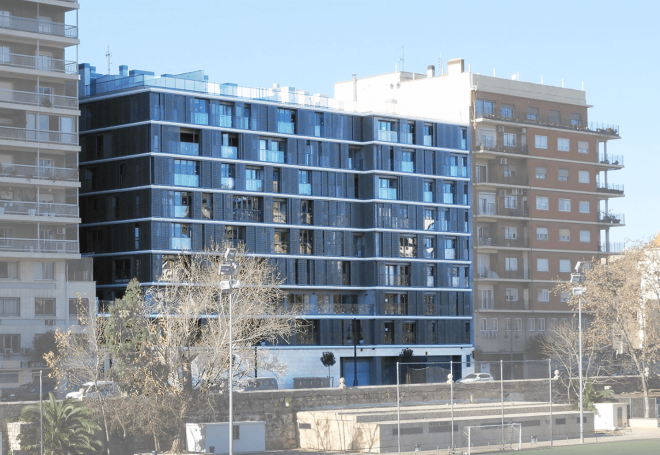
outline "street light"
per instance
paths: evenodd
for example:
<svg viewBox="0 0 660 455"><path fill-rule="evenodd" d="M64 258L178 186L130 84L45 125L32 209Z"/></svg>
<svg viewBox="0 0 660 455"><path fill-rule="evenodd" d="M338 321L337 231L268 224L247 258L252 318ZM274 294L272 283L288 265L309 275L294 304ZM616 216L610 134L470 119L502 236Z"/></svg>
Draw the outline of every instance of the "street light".
<svg viewBox="0 0 660 455"><path fill-rule="evenodd" d="M580 439L581 443L584 443L583 423L584 423L583 414L583 390L582 345L582 333L581 310L581 295L585 294L587 290L586 287L581 286L572 288L573 295L578 295L578 314L579 348L579 357L578 361L579 373L579 398L580 418ZM580 285L584 283L585 278L584 271L583 271L587 263L582 261L578 261L575 267L576 273L571 273L571 283Z"/></svg>
<svg viewBox="0 0 660 455"><path fill-rule="evenodd" d="M236 260L237 248L229 248L225 251L224 262L219 265L218 275L228 278L220 281L221 290L229 290L229 372L228 383L229 405L229 416L228 420L229 434L229 455L233 455L233 346L232 296L234 287L240 286L240 282L233 280L237 274L239 265Z"/></svg>
<svg viewBox="0 0 660 455"><path fill-rule="evenodd" d="M354 376L353 387L358 386L357 371L357 351L358 337L356 331L356 327L357 319L353 318L351 326L351 332L349 332L347 339L348 342L353 342L354 350ZM361 346L364 342L363 338L360 335L359 339L359 343Z"/></svg>

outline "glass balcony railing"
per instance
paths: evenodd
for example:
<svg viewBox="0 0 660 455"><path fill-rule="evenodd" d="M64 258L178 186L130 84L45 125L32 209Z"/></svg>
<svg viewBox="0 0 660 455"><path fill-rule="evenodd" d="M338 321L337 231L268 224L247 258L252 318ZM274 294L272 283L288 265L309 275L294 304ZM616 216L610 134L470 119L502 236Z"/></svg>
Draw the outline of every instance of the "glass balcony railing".
<svg viewBox="0 0 660 455"><path fill-rule="evenodd" d="M385 286L410 286L410 275L400 275L384 274L380 274L380 284L378 285Z"/></svg>
<svg viewBox="0 0 660 455"><path fill-rule="evenodd" d="M256 120L255 122L251 122L251 120L249 117L238 117L237 115L236 119L236 123L234 127L238 129L240 129L249 130L250 128L251 123L254 125L252 129L256 129Z"/></svg>
<svg viewBox="0 0 660 455"><path fill-rule="evenodd" d="M493 112L476 112L476 120L485 119L490 119L509 122L540 125L553 127L596 132L610 135L619 136L619 129L618 125L605 124L596 122L588 122L576 119L566 118L555 116L537 115L531 116L526 113L520 113L509 110L496 110Z"/></svg>
<svg viewBox="0 0 660 455"><path fill-rule="evenodd" d="M401 171L404 172L410 173L414 173L414 163L412 162L407 162L403 161L405 162L401 162Z"/></svg>
<svg viewBox="0 0 660 455"><path fill-rule="evenodd" d="M263 218L262 217L262 210L238 209L233 209L233 221L242 221L257 222L261 222Z"/></svg>
<svg viewBox="0 0 660 455"><path fill-rule="evenodd" d="M69 204L39 203L34 202L12 201L0 200L0 214L11 215L47 216L50 217L78 217L78 206Z"/></svg>
<svg viewBox="0 0 660 455"><path fill-rule="evenodd" d="M290 134L294 134L295 127L295 123L285 122L278 122L277 132L281 133Z"/></svg>
<svg viewBox="0 0 660 455"><path fill-rule="evenodd" d="M61 23L33 19L13 16L0 16L0 28L19 31L37 33L76 39L78 36L78 27L73 25L68 25Z"/></svg>
<svg viewBox="0 0 660 455"><path fill-rule="evenodd" d="M265 149L259 149L259 161L278 163L284 163L284 152L282 151L269 150Z"/></svg>
<svg viewBox="0 0 660 455"><path fill-rule="evenodd" d="M433 201L433 192L429 191L424 191L423 194L423 202L427 202L432 203Z"/></svg>
<svg viewBox="0 0 660 455"><path fill-rule="evenodd" d="M232 127L232 117L228 115L219 115L219 126L222 127Z"/></svg>
<svg viewBox="0 0 660 455"><path fill-rule="evenodd" d="M249 191L263 191L263 181L260 179L246 179L246 190Z"/></svg>
<svg viewBox="0 0 660 455"><path fill-rule="evenodd" d="M78 240L42 240L32 239L10 238L0 237L0 252L48 253L57 254L79 254Z"/></svg>
<svg viewBox="0 0 660 455"><path fill-rule="evenodd" d="M398 137L397 132L394 131L378 130L378 135L377 137L379 141L392 142L396 142L398 141Z"/></svg>
<svg viewBox="0 0 660 455"><path fill-rule="evenodd" d="M192 123L202 125L206 125L210 124L208 122L209 118L208 113L201 113L197 112L192 114Z"/></svg>
<svg viewBox="0 0 660 455"><path fill-rule="evenodd" d="M180 153L184 155L195 156L199 156L199 144L197 143L181 142L180 145Z"/></svg>
<svg viewBox="0 0 660 455"><path fill-rule="evenodd" d="M189 206L182 206L176 205L178 206L174 206L174 217L179 218L189 218L190 216Z"/></svg>
<svg viewBox="0 0 660 455"><path fill-rule="evenodd" d="M39 106L50 108L50 107L68 109L78 109L78 99L75 97L47 94L42 94L34 92L27 92L21 91L0 89L0 102L7 102L26 105Z"/></svg>
<svg viewBox="0 0 660 455"><path fill-rule="evenodd" d="M443 193L443 203L448 204L453 204L454 202L454 197L453 193Z"/></svg>
<svg viewBox="0 0 660 455"><path fill-rule="evenodd" d="M311 184L307 183L299 183L299 194L304 195L312 195Z"/></svg>
<svg viewBox="0 0 660 455"><path fill-rule="evenodd" d="M78 134L65 132L36 130L24 128L4 127L0 127L0 139L4 139L33 142L56 143L70 145L78 145Z"/></svg>
<svg viewBox="0 0 660 455"><path fill-rule="evenodd" d="M44 166L33 166L13 164L4 163L0 163L0 177L2 177L36 179L57 180L77 182L79 178L78 172L76 169L64 168L59 168Z"/></svg>
<svg viewBox="0 0 660 455"><path fill-rule="evenodd" d="M195 187L199 186L199 175L181 174L174 174L174 185L180 186Z"/></svg>
<svg viewBox="0 0 660 455"><path fill-rule="evenodd" d="M235 185L235 181L234 178L228 177L221 177L221 189L234 189Z"/></svg>
<svg viewBox="0 0 660 455"><path fill-rule="evenodd" d="M385 199L396 200L397 198L397 190L393 188L379 188L379 198L381 199Z"/></svg>
<svg viewBox="0 0 660 455"><path fill-rule="evenodd" d="M233 159L237 159L237 147L227 146L221 146L221 158Z"/></svg>
<svg viewBox="0 0 660 455"><path fill-rule="evenodd" d="M69 74L77 74L77 62L58 59L42 56L35 56L7 53L0 53L0 65L31 69L43 71L64 73Z"/></svg>
<svg viewBox="0 0 660 455"><path fill-rule="evenodd" d="M426 146L432 146L432 136L428 135L424 135L423 138L423 145Z"/></svg>
<svg viewBox="0 0 660 455"><path fill-rule="evenodd" d="M318 125L314 126L314 136L317 137L321 137L322 135L322 127Z"/></svg>
<svg viewBox="0 0 660 455"><path fill-rule="evenodd" d="M413 144L413 134L411 133L401 133L400 139L400 143L405 144Z"/></svg>
<svg viewBox="0 0 660 455"><path fill-rule="evenodd" d="M170 249L183 250L190 250L191 248L191 239L189 238L184 238L172 237L174 238L170 238Z"/></svg>

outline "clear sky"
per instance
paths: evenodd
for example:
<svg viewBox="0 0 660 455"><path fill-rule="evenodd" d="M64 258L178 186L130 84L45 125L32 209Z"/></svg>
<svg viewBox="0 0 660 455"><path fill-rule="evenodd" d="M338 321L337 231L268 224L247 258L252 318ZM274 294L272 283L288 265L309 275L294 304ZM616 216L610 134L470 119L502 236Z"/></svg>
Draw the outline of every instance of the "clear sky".
<svg viewBox="0 0 660 455"><path fill-rule="evenodd" d="M578 89L584 84L590 108L589 120L620 125L621 140L609 142L608 152L624 156L626 169L610 173L609 182L625 184L625 198L610 201L610 210L625 214L627 226L611 230L611 241L648 238L660 230L660 141L651 125L656 106L660 108L660 95L652 79L660 74L659 0L603 1L554 1L326 0L80 0L79 19L80 33L79 62L91 63L100 72L107 72L106 50L109 44L112 55L111 73L117 73L120 64L161 74L204 69L211 82L267 87L277 83L332 96L334 82L350 79L352 72L361 77L393 71L405 48L405 70L424 73L429 64L437 65L440 52L444 61L463 57L473 72L508 77L519 71L521 80L548 84Z"/></svg>

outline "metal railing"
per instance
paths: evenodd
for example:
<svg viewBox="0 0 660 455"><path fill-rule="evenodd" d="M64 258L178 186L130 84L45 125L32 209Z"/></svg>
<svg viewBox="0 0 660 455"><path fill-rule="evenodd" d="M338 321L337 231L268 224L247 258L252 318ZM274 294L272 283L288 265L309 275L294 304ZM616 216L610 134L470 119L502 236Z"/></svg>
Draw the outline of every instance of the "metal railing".
<svg viewBox="0 0 660 455"><path fill-rule="evenodd" d="M528 155L528 146L526 145L509 146L499 145L495 141L487 140L483 140L478 138L475 142L476 151L490 151L517 154Z"/></svg>
<svg viewBox="0 0 660 455"><path fill-rule="evenodd" d="M398 140L398 135L396 131L378 130L378 133L377 138L379 141L392 142L397 142Z"/></svg>
<svg viewBox="0 0 660 455"><path fill-rule="evenodd" d="M2 126L0 129L0 139L6 139L33 142L58 143L63 144L74 145L78 144L78 133L67 133L55 131L50 131L36 130L24 128L6 127Z"/></svg>
<svg viewBox="0 0 660 455"><path fill-rule="evenodd" d="M78 217L78 206L69 204L40 203L34 202L12 201L0 201L0 214L15 215L45 216L56 217Z"/></svg>
<svg viewBox="0 0 660 455"><path fill-rule="evenodd" d="M284 163L284 152L280 151L264 149L259 149L259 160L265 162Z"/></svg>
<svg viewBox="0 0 660 455"><path fill-rule="evenodd" d="M0 163L0 177L4 177L33 179L59 180L68 181L78 181L78 172L76 169L41 166L22 165L14 164Z"/></svg>
<svg viewBox="0 0 660 455"><path fill-rule="evenodd" d="M527 238L506 238L502 235L498 237L477 237L477 246L482 247L496 246L503 247L520 248L529 246L529 242Z"/></svg>
<svg viewBox="0 0 660 455"><path fill-rule="evenodd" d="M0 252L22 252L31 253L35 252L42 253L62 253L75 254L79 253L79 246L77 240L44 240L32 239L10 238L0 238Z"/></svg>
<svg viewBox="0 0 660 455"><path fill-rule="evenodd" d="M624 159L622 155L616 155L608 154L606 158L605 154L601 151L599 155L599 161L597 161L601 164L610 164L619 166L623 166L624 164Z"/></svg>
<svg viewBox="0 0 660 455"><path fill-rule="evenodd" d="M229 146L221 146L221 152L220 154L221 158L233 159L237 159L237 147Z"/></svg>
<svg viewBox="0 0 660 455"><path fill-rule="evenodd" d="M245 221L258 222L262 221L262 210L246 209L233 209L233 221Z"/></svg>
<svg viewBox="0 0 660 455"><path fill-rule="evenodd" d="M411 133L401 133L400 138L400 143L405 144L413 144L413 134Z"/></svg>
<svg viewBox="0 0 660 455"><path fill-rule="evenodd" d="M517 112L511 112L510 115L504 116L497 110L491 113L476 113L476 119L488 119L505 121L519 123L531 124L562 128L603 133L610 135L619 136L619 126L617 125L594 122L589 122L568 118L562 118L538 115L534 116L529 116L525 113L521 114Z"/></svg>
<svg viewBox="0 0 660 455"><path fill-rule="evenodd" d="M249 191L262 191L263 189L263 180L259 179L246 179L245 182L246 190Z"/></svg>
<svg viewBox="0 0 660 455"><path fill-rule="evenodd" d="M70 38L78 38L78 27L73 25L69 25L62 23L12 16L0 16L0 28L20 31L37 33Z"/></svg>
<svg viewBox="0 0 660 455"><path fill-rule="evenodd" d="M504 267L495 271L485 268L478 271L476 278L483 279L495 279L514 280L512 279L521 280L528 280L530 275L528 268L520 268L517 270L504 270Z"/></svg>
<svg viewBox="0 0 660 455"><path fill-rule="evenodd" d="M293 123L287 122L283 122L279 121L277 127L277 129L278 133L293 134L295 129L295 124Z"/></svg>
<svg viewBox="0 0 660 455"><path fill-rule="evenodd" d="M527 173L524 171L515 172L517 171L493 171L489 169L487 176L482 176L481 174L477 174L476 183L493 183L515 185L524 186L528 186L529 180Z"/></svg>
<svg viewBox="0 0 660 455"><path fill-rule="evenodd" d="M379 283L380 286L410 286L410 275L400 275L384 274L380 274L380 278Z"/></svg>
<svg viewBox="0 0 660 455"><path fill-rule="evenodd" d="M75 61L71 61L42 56L34 56L10 53L0 53L0 65L10 66L29 69L70 74L77 74L77 65Z"/></svg>
<svg viewBox="0 0 660 455"><path fill-rule="evenodd" d="M625 249L625 242L610 242L609 244L607 243L603 243L599 244L599 252L618 253L622 253Z"/></svg>
<svg viewBox="0 0 660 455"><path fill-rule="evenodd" d="M78 99L75 97L47 94L42 94L34 92L27 92L21 91L0 89L0 102L12 102L12 103L28 105L69 109L78 109Z"/></svg>
<svg viewBox="0 0 660 455"><path fill-rule="evenodd" d="M199 143L180 142L179 151L180 154L192 156L199 156Z"/></svg>
<svg viewBox="0 0 660 455"><path fill-rule="evenodd" d="M625 224L625 214L619 214L611 212L600 211L599 213L598 220L605 223L617 224L621 224L621 225Z"/></svg>
<svg viewBox="0 0 660 455"><path fill-rule="evenodd" d="M610 192L623 193L624 191L624 185L622 184L606 183L599 180L597 180L596 184L597 190Z"/></svg>

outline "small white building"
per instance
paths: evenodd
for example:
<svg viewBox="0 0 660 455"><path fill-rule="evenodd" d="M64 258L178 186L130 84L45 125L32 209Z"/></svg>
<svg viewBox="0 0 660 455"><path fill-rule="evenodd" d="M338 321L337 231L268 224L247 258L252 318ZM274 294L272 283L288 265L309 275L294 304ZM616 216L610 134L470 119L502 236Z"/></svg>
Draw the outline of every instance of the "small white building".
<svg viewBox="0 0 660 455"><path fill-rule="evenodd" d="M598 403L593 405L596 407L597 413L594 413L594 428L597 432L599 430L612 431L618 429L627 428L629 425L627 408L629 404L621 403Z"/></svg>
<svg viewBox="0 0 660 455"><path fill-rule="evenodd" d="M228 422L220 423L186 423L187 451L191 452L214 453L221 454L229 452ZM233 452L240 453L261 452L265 451L265 422L261 421L253 422L234 422L233 431Z"/></svg>

